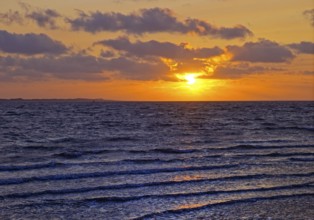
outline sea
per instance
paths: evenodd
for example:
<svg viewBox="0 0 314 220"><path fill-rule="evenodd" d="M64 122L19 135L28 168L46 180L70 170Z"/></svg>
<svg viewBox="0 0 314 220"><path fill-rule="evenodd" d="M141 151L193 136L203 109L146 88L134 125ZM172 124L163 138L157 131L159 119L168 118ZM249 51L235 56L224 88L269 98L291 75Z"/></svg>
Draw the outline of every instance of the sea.
<svg viewBox="0 0 314 220"><path fill-rule="evenodd" d="M111 220L136 219L287 219L299 220L314 219L314 102L112 102L83 100L79 101L50 101L2 100L0 104L0 219L107 219Z"/></svg>

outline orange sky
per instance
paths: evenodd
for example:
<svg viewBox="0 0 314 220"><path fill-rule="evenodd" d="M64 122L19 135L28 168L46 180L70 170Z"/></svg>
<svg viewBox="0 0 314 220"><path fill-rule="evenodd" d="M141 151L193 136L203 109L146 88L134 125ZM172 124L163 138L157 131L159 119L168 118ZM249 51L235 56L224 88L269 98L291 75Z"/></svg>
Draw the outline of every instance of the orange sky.
<svg viewBox="0 0 314 220"><path fill-rule="evenodd" d="M171 1L167 0L109 0L105 2L100 0L71 0L47 3L37 0L19 2L4 0L0 4L0 98L100 98L114 100L127 100L178 101L191 100L195 101L218 100L314 100L314 5L312 0L289 0L285 1L275 0L255 1L243 0L196 0L192 1L182 0Z"/></svg>

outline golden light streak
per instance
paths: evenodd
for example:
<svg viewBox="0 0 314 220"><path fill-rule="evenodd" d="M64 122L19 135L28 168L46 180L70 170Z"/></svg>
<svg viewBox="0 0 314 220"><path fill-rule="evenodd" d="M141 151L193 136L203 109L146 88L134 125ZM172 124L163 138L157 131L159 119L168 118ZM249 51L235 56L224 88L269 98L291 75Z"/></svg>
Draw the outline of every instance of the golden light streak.
<svg viewBox="0 0 314 220"><path fill-rule="evenodd" d="M177 71L178 63L174 60L165 58L161 58L161 59L169 68L171 72Z"/></svg>

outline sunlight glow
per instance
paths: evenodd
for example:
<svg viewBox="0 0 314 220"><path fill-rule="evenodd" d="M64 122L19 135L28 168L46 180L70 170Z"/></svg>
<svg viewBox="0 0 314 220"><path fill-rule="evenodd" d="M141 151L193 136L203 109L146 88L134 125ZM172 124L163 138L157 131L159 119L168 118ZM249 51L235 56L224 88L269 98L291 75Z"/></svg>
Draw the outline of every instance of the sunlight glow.
<svg viewBox="0 0 314 220"><path fill-rule="evenodd" d="M184 74L176 74L176 77L181 80L183 81L187 81L185 82L189 85L194 85L197 81L197 77L203 75L200 73L186 73Z"/></svg>
<svg viewBox="0 0 314 220"><path fill-rule="evenodd" d="M201 72L197 73L185 73L177 74L175 75L178 80L182 81L178 84L182 91L184 90L190 94L199 95L205 90L209 88L209 85L206 83L209 81L198 77L204 76L205 74Z"/></svg>
<svg viewBox="0 0 314 220"><path fill-rule="evenodd" d="M185 78L188 84L191 85L195 83L196 82L195 75L189 74L190 75L186 75Z"/></svg>

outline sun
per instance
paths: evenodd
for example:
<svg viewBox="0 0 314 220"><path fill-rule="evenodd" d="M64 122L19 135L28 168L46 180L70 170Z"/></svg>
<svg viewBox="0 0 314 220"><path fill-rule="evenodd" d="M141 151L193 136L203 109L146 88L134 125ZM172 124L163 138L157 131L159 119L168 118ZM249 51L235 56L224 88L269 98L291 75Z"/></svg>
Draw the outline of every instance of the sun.
<svg viewBox="0 0 314 220"><path fill-rule="evenodd" d="M191 85L195 84L196 80L196 75L192 74L188 74L184 76L184 77L187 82L187 84Z"/></svg>
<svg viewBox="0 0 314 220"><path fill-rule="evenodd" d="M206 80L201 77L205 75L205 73L201 72L189 72L185 73L181 73L175 74L175 77L179 80L178 87L183 91L185 91L189 93L190 94L198 95L202 93L204 90L209 88L208 84Z"/></svg>
<svg viewBox="0 0 314 220"><path fill-rule="evenodd" d="M181 80L186 82L187 84L191 86L196 84L197 82L197 77L201 75L202 74L196 73L185 73L183 74L176 74L176 77Z"/></svg>

